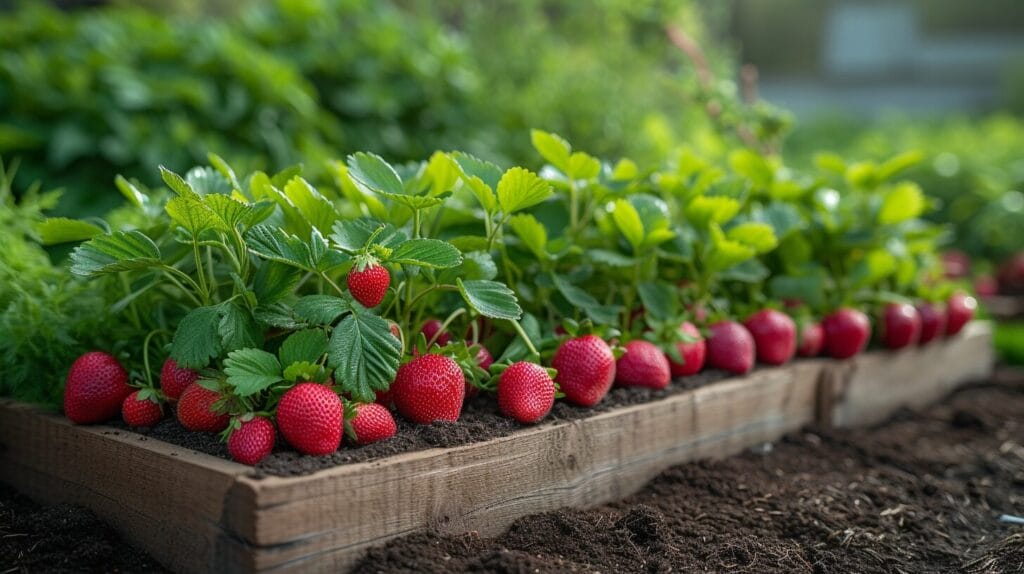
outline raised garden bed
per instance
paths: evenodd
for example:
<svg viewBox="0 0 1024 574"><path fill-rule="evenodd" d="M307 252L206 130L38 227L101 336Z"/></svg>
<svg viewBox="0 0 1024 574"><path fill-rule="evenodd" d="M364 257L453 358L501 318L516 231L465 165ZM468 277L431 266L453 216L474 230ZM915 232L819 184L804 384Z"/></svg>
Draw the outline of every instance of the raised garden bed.
<svg viewBox="0 0 1024 574"><path fill-rule="evenodd" d="M107 427L74 427L61 418L10 402L0 405L0 479L35 498L50 502L74 502L91 508L174 570L237 572L282 570L335 571L351 566L369 548L397 536L432 527L444 532L476 531L484 535L499 533L520 516L567 506L587 507L628 496L666 467L697 458L726 456L812 423L851 425L872 422L903 406L917 406L938 398L959 384L983 378L992 370L991 334L987 324L974 323L960 336L921 349L896 353L870 353L846 362L806 361L724 380L650 402L519 430L505 436L451 448L435 448L334 467L298 477L254 476L251 468L123 430Z"/></svg>

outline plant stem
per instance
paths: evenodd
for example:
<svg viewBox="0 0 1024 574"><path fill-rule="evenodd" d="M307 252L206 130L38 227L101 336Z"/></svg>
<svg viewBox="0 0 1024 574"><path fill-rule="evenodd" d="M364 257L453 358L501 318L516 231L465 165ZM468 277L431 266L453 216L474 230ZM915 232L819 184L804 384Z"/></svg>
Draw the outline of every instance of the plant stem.
<svg viewBox="0 0 1024 574"><path fill-rule="evenodd" d="M514 328L522 339L532 354L533 357L539 361L540 354L525 331L520 324L518 320L510 320L510 321Z"/></svg>
<svg viewBox="0 0 1024 574"><path fill-rule="evenodd" d="M210 292L206 280L203 262L198 243L194 240L192 240L194 263L199 286L203 300L208 303L210 300Z"/></svg>

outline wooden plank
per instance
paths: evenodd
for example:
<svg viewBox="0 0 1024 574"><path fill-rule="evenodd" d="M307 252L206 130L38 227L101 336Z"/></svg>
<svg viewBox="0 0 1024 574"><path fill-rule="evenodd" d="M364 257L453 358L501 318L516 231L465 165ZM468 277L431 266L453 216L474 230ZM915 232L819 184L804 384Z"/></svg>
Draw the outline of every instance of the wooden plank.
<svg viewBox="0 0 1024 574"><path fill-rule="evenodd" d="M382 461L334 468L299 478L238 479L250 484L257 505L245 515L233 517L244 539L255 545L256 571L328 572L348 568L367 547L383 543L390 538L431 527L444 532L476 531L486 536L500 533L521 516L568 506L584 507L612 501L633 493L666 467L696 458L728 456L750 446L775 439L816 419L819 362L806 362L783 368L760 370L749 376L726 381L651 403L624 408L580 420L542 426L483 443L405 454Z"/></svg>
<svg viewBox="0 0 1024 574"><path fill-rule="evenodd" d="M1010 295L997 295L995 296L982 297L982 305L987 312L994 318L998 320L1011 320L1024 318L1024 295L1008 296Z"/></svg>
<svg viewBox="0 0 1024 574"><path fill-rule="evenodd" d="M832 363L823 376L823 392L832 395L832 408L823 421L839 427L869 425L881 422L901 408L920 408L938 401L962 384L982 380L993 372L995 360L992 342L992 326L985 322L972 322L957 337L934 342L926 346L893 352L870 352L847 361Z"/></svg>
<svg viewBox="0 0 1024 574"><path fill-rule="evenodd" d="M219 571L239 559L239 543L220 526L225 498L236 484L235 477L247 469L243 466L138 435L103 426L86 427L74 426L62 417L46 414L26 405L0 401L0 480L33 498L48 503L72 503L89 507L133 543L145 549L168 568L185 572Z"/></svg>

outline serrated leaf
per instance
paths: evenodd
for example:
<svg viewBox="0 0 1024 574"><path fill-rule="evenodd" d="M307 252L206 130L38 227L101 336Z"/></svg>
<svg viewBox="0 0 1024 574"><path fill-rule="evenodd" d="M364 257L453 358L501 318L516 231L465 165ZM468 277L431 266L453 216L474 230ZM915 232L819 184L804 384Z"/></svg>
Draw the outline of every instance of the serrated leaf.
<svg viewBox="0 0 1024 574"><path fill-rule="evenodd" d="M459 266L444 270L437 277L437 283L454 284L457 278L465 280L490 280L495 278L498 273L497 266L490 254L484 251L472 251L463 254L463 260Z"/></svg>
<svg viewBox="0 0 1024 574"><path fill-rule="evenodd" d="M190 311L180 322L172 340L171 351L171 357L180 365L187 368L196 369L205 367L211 359L221 355L221 337L219 333L220 313L219 306L197 307Z"/></svg>
<svg viewBox="0 0 1024 574"><path fill-rule="evenodd" d="M534 129L531 132L531 142L533 146L542 157L553 166L566 173L571 157L571 147L568 142L556 134Z"/></svg>
<svg viewBox="0 0 1024 574"><path fill-rule="evenodd" d="M736 241L753 249L758 253L765 253L775 248L778 243L777 239L771 226L765 223L749 222L732 227L727 231L726 236L729 240Z"/></svg>
<svg viewBox="0 0 1024 574"><path fill-rule="evenodd" d="M294 314L299 318L315 325L330 325L339 317L352 309L352 305L345 299L329 295L308 295L299 299L293 307Z"/></svg>
<svg viewBox="0 0 1024 574"><path fill-rule="evenodd" d="M548 239L546 228L532 215L528 214L518 214L509 219L508 223L513 232L534 256L543 261L549 257L546 247Z"/></svg>
<svg viewBox="0 0 1024 574"><path fill-rule="evenodd" d="M225 178L233 189L241 189L241 187L234 171L226 161L218 155L212 152L207 154L208 160L211 164L223 178Z"/></svg>
<svg viewBox="0 0 1024 574"><path fill-rule="evenodd" d="M134 184L119 174L115 179L115 185L125 198L136 208L143 208L148 204L149 200L148 196L144 193Z"/></svg>
<svg viewBox="0 0 1024 574"><path fill-rule="evenodd" d="M284 369L283 374L284 379L288 381L297 381L301 380L305 381L316 380L324 370L319 364L305 361L300 362L295 362L290 364Z"/></svg>
<svg viewBox="0 0 1024 574"><path fill-rule="evenodd" d="M463 298L471 308L486 317L501 319L517 319L523 314L513 291L503 283L489 280L470 280L464 281L458 277L456 283Z"/></svg>
<svg viewBox="0 0 1024 574"><path fill-rule="evenodd" d="M755 208L752 213L752 218L756 221L770 225L779 241L783 240L791 234L804 228L807 224L794 205L781 202L771 202L767 206Z"/></svg>
<svg viewBox="0 0 1024 574"><path fill-rule="evenodd" d="M615 202L612 214L613 219L618 229L634 249L634 251L638 251L643 244L645 235L643 223L637 210L630 202L624 199L620 199Z"/></svg>
<svg viewBox="0 0 1024 574"><path fill-rule="evenodd" d="M497 202L494 192L502 175L500 168L493 164L461 152L456 152L451 155L460 167L465 182L486 212L493 212Z"/></svg>
<svg viewBox="0 0 1024 574"><path fill-rule="evenodd" d="M752 248L738 242L729 240L717 225L712 225L710 229L711 237L710 251L705 261L706 268L713 272L719 272L756 256L756 251Z"/></svg>
<svg viewBox="0 0 1024 574"><path fill-rule="evenodd" d="M395 377L401 354L401 342L391 334L387 320L361 309L354 312L341 321L334 329L328 347L328 365L335 369L335 381L355 400L361 402L372 402L375 398L374 391L387 389Z"/></svg>
<svg viewBox="0 0 1024 574"><path fill-rule="evenodd" d="M897 268L896 258L890 253L883 249L876 249L868 252L865 257L856 263L851 271L850 278L852 285L856 288L868 287L876 284L883 279L896 272Z"/></svg>
<svg viewBox="0 0 1024 574"><path fill-rule="evenodd" d="M386 247L393 248L406 240L406 235L392 225L369 219L342 219L334 223L333 232L330 237L341 249L351 252L359 251L366 246L371 237L374 237L374 244L378 244ZM384 229L374 236L377 229L382 227Z"/></svg>
<svg viewBox="0 0 1024 574"><path fill-rule="evenodd" d="M274 261L266 261L260 267L255 274L253 281L253 290L260 305L267 305L281 301L290 295L298 284L302 277L302 270L289 265Z"/></svg>
<svg viewBox="0 0 1024 574"><path fill-rule="evenodd" d="M636 263L636 259L611 250L601 249L593 249L586 252L590 259L596 263L607 265L612 267L625 268L634 266Z"/></svg>
<svg viewBox="0 0 1024 574"><path fill-rule="evenodd" d="M186 173L185 180L190 188L196 193L200 195L217 194L230 194L232 190L232 186L230 182L218 172L214 169L210 167L196 166Z"/></svg>
<svg viewBox="0 0 1024 574"><path fill-rule="evenodd" d="M684 215L694 226L703 228L713 224L722 224L735 217L741 207L741 203L733 198L722 196L697 196L690 201L684 209Z"/></svg>
<svg viewBox="0 0 1024 574"><path fill-rule="evenodd" d="M159 166L159 170L161 174L162 179L175 194L180 197L189 198L198 200L199 196L183 178L174 172L168 169L163 166Z"/></svg>
<svg viewBox="0 0 1024 574"><path fill-rule="evenodd" d="M262 325L269 327L274 327L287 330L294 330L303 328L308 326L307 322L297 317L292 309L283 303L273 303L275 304L262 305L255 308L253 314L257 321Z"/></svg>
<svg viewBox="0 0 1024 574"><path fill-rule="evenodd" d="M85 221L61 217L44 219L37 227L43 245L51 245L68 242L84 241L105 233L104 229L92 223Z"/></svg>
<svg viewBox="0 0 1024 574"><path fill-rule="evenodd" d="M498 184L497 189L498 202L504 212L508 214L537 205L552 195L553 191L550 184L534 173L521 167L513 167L505 172Z"/></svg>
<svg viewBox="0 0 1024 574"><path fill-rule="evenodd" d="M670 285L660 282L643 282L638 285L638 292L646 314L659 321L665 321L678 315L679 309L678 293Z"/></svg>
<svg viewBox="0 0 1024 574"><path fill-rule="evenodd" d="M603 305L595 298L583 289L573 284L565 278L559 275L551 275L556 288L570 304L582 310L594 322L600 324L612 324L617 322L620 310L619 306Z"/></svg>
<svg viewBox="0 0 1024 574"><path fill-rule="evenodd" d="M360 152L347 156L348 175L357 185L370 192L404 195L405 191L401 180L394 168L379 156L373 153Z"/></svg>
<svg viewBox="0 0 1024 574"><path fill-rule="evenodd" d="M291 365L297 362L317 363L327 351L328 340L325 332L321 329L306 329L292 334L282 343L279 353L282 365Z"/></svg>
<svg viewBox="0 0 1024 574"><path fill-rule="evenodd" d="M218 331L221 337L222 351L230 351L250 347L260 347L264 341L262 331L249 310L233 303L226 303L221 306L221 317L218 327Z"/></svg>
<svg viewBox="0 0 1024 574"><path fill-rule="evenodd" d="M423 179L429 186L428 195L439 195L443 193L451 191L461 175L461 170L453 158L447 154L439 151L437 151L432 154L423 170Z"/></svg>
<svg viewBox="0 0 1024 574"><path fill-rule="evenodd" d="M207 230L216 226L218 221L208 206L196 196L194 198L181 196L170 199L165 206L166 211L173 221L185 229L194 237Z"/></svg>
<svg viewBox="0 0 1024 574"><path fill-rule="evenodd" d="M241 223L249 224L254 218L254 208L227 195L215 194L205 196L202 201L216 220L216 226L224 231L232 231Z"/></svg>
<svg viewBox="0 0 1024 574"><path fill-rule="evenodd" d="M338 219L338 215L333 204L302 177L294 177L285 184L283 191L285 195L300 214L314 227L324 233L329 232L333 223Z"/></svg>
<svg viewBox="0 0 1024 574"><path fill-rule="evenodd" d="M738 149L729 154L729 163L733 170L748 179L756 189L764 190L770 186L774 177L775 168L766 158L750 150L744 149Z"/></svg>
<svg viewBox="0 0 1024 574"><path fill-rule="evenodd" d="M246 244L250 251L267 260L288 264L312 272L323 272L341 265L349 259L346 255L329 248L326 241L316 228L311 229L310 240L306 242L293 235L287 233L279 228L266 225L259 225L249 230L245 235Z"/></svg>
<svg viewBox="0 0 1024 574"><path fill-rule="evenodd" d="M599 160L583 152L573 152L570 157L568 164L564 171L571 179L582 180L593 179L599 175L601 170L601 165Z"/></svg>
<svg viewBox="0 0 1024 574"><path fill-rule="evenodd" d="M920 216L924 211L926 202L923 192L915 183L903 182L893 187L886 192L878 213L878 222L883 225L897 224Z"/></svg>
<svg viewBox="0 0 1024 574"><path fill-rule="evenodd" d="M133 230L128 232L116 232L106 235L97 236L78 246L71 254L71 272L78 275L86 276L138 269L160 265L160 252L155 243L140 231Z"/></svg>
<svg viewBox="0 0 1024 574"><path fill-rule="evenodd" d="M427 268L442 269L454 267L462 263L462 256L458 249L446 242L434 239L411 239L400 244L387 259L388 262L406 265L414 265Z"/></svg>
<svg viewBox="0 0 1024 574"><path fill-rule="evenodd" d="M228 382L234 389L234 393L242 397L252 396L283 380L281 365L273 354L259 349L251 348L246 348L232 351L224 361L224 370Z"/></svg>

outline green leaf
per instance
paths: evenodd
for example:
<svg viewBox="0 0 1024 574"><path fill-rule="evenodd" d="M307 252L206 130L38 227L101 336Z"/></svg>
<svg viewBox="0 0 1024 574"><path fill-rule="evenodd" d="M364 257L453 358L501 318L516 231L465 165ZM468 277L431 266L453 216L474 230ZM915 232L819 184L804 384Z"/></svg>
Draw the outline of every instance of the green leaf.
<svg viewBox="0 0 1024 574"><path fill-rule="evenodd" d="M187 172L185 179L191 189L200 195L217 194L230 194L232 190L231 183L213 168L207 167L197 166Z"/></svg>
<svg viewBox="0 0 1024 574"><path fill-rule="evenodd" d="M367 191L377 193L383 192L389 194L404 195L405 191L401 180L394 168L379 156L373 153L359 152L347 157L348 174L355 183Z"/></svg>
<svg viewBox="0 0 1024 574"><path fill-rule="evenodd" d="M106 235L97 236L77 247L71 254L71 272L78 275L87 276L151 267L160 265L160 251L154 242L141 232L133 230L128 232L116 232Z"/></svg>
<svg viewBox="0 0 1024 574"><path fill-rule="evenodd" d="M341 265L349 259L346 255L329 248L326 241L316 228L312 228L309 243L276 227L261 224L249 230L245 235L246 244L250 251L265 259L291 265L314 273L323 272Z"/></svg>
<svg viewBox="0 0 1024 574"><path fill-rule="evenodd" d="M230 351L250 347L260 347L263 342L263 334L256 321L249 310L234 303L227 303L222 305L220 322L218 327L223 351Z"/></svg>
<svg viewBox="0 0 1024 574"><path fill-rule="evenodd" d="M461 152L456 152L452 155L462 171L463 178L470 190L487 213L493 212L497 201L494 191L502 175L500 168L493 164Z"/></svg>
<svg viewBox="0 0 1024 574"><path fill-rule="evenodd" d="M766 158L750 150L744 149L738 149L729 154L729 163L734 171L748 179L756 189L765 190L771 185L775 175L775 168Z"/></svg>
<svg viewBox="0 0 1024 574"><path fill-rule="evenodd" d="M546 260L549 256L546 247L548 239L546 229L533 215L527 214L518 214L509 219L509 225L512 230L524 245L541 261Z"/></svg>
<svg viewBox="0 0 1024 574"><path fill-rule="evenodd" d="M61 243L83 241L105 233L101 227L86 221L60 217L44 219L37 227L43 245L52 245Z"/></svg>
<svg viewBox="0 0 1024 574"><path fill-rule="evenodd" d="M281 365L273 354L259 349L251 348L246 348L232 351L224 361L224 370L228 382L235 390L235 394L242 397L252 396L283 380Z"/></svg>
<svg viewBox="0 0 1024 574"><path fill-rule="evenodd" d="M126 199L135 207L140 209L145 207L149 201L148 196L144 193L135 185L121 175L117 175L115 179L115 185Z"/></svg>
<svg viewBox="0 0 1024 574"><path fill-rule="evenodd" d="M515 167L506 171L499 182L497 188L498 202L504 212L508 214L537 205L545 200L553 194L550 184L531 171L519 167Z"/></svg>
<svg viewBox="0 0 1024 574"><path fill-rule="evenodd" d="M778 241L771 226L763 223L749 222L732 227L727 231L726 236L729 240L736 241L745 245L753 249L758 253L765 253L777 247Z"/></svg>
<svg viewBox="0 0 1024 574"><path fill-rule="evenodd" d="M883 279L896 272L897 268L897 262L894 256L884 249L875 249L867 253L864 258L855 264L850 275L852 285L856 288L868 287L876 284Z"/></svg>
<svg viewBox="0 0 1024 574"><path fill-rule="evenodd" d="M282 365L290 365L299 362L317 363L327 351L328 341L326 333L321 329L306 329L292 334L282 343L279 353Z"/></svg>
<svg viewBox="0 0 1024 574"><path fill-rule="evenodd" d="M199 196L184 179L173 171L169 170L163 166L159 166L162 179L175 194L180 197L195 199L199 199Z"/></svg>
<svg viewBox="0 0 1024 574"><path fill-rule="evenodd" d="M437 283L452 284L459 278L466 280L487 280L494 279L498 273L497 266L490 254L484 251L471 251L463 254L462 263L458 266L444 270L437 277Z"/></svg>
<svg viewBox="0 0 1024 574"><path fill-rule="evenodd" d="M763 207L759 206L752 211L752 217L754 221L765 223L771 226L777 239L781 241L788 237L791 233L798 231L806 227L806 223L797 208L787 203L774 201Z"/></svg>
<svg viewBox="0 0 1024 574"><path fill-rule="evenodd" d="M283 303L274 303L259 306L254 309L253 314L257 321L262 325L268 327L274 327L287 330L294 330L303 328L308 326L305 321L297 317L292 309Z"/></svg>
<svg viewBox="0 0 1024 574"><path fill-rule="evenodd" d="M582 180L592 179L596 177L600 174L601 166L600 162L595 158L583 152L575 152L570 156L568 164L565 170L566 175L573 179Z"/></svg>
<svg viewBox="0 0 1024 574"><path fill-rule="evenodd" d="M267 305L283 300L291 294L302 278L303 273L301 269L275 261L265 261L260 267L255 274L253 281L253 290L260 304Z"/></svg>
<svg viewBox="0 0 1024 574"><path fill-rule="evenodd" d="M909 150L894 157L886 161L879 166L877 172L878 179L883 182L889 180L893 177L921 163L925 158L925 154L919 150Z"/></svg>
<svg viewBox="0 0 1024 574"><path fill-rule="evenodd" d="M768 281L769 291L774 299L794 299L799 300L813 307L819 307L825 303L826 283L827 279L823 269L819 272L802 276L791 276L781 275L773 277Z"/></svg>
<svg viewBox="0 0 1024 574"><path fill-rule="evenodd" d="M891 188L885 195L878 213L878 222L883 225L897 224L920 216L924 211L926 202L923 192L916 184L909 182L903 182Z"/></svg>
<svg viewBox="0 0 1024 574"><path fill-rule="evenodd" d="M241 188L234 171L226 161L217 154L211 152L207 154L208 161L229 183L231 188L240 190Z"/></svg>
<svg viewBox="0 0 1024 574"><path fill-rule="evenodd" d="M615 202L612 216L617 228L631 245L636 252L643 245L645 236L643 223L637 210L630 202L624 199L620 199Z"/></svg>
<svg viewBox="0 0 1024 574"><path fill-rule="evenodd" d="M719 277L720 280L729 281L734 281L746 283L760 283L769 277L770 271L762 262L757 259L749 259L720 272Z"/></svg>
<svg viewBox="0 0 1024 574"><path fill-rule="evenodd" d="M567 173L571 155L571 147L569 143L556 134L546 132L537 129L531 130L531 142L533 146L541 156L549 163L563 172Z"/></svg>
<svg viewBox="0 0 1024 574"><path fill-rule="evenodd" d="M643 282L638 285L638 293L646 313L651 317L660 321L664 321L676 316L679 311L679 304L678 293L670 285L660 282Z"/></svg>
<svg viewBox="0 0 1024 574"><path fill-rule="evenodd" d="M300 214L314 227L324 233L328 232L333 224L338 219L338 215L333 204L304 179L300 177L293 177L284 187L283 192Z"/></svg>
<svg viewBox="0 0 1024 574"><path fill-rule="evenodd" d="M604 249L594 249L587 251L589 259L596 263L613 267L624 268L635 266L637 260L632 257L624 255L618 252Z"/></svg>
<svg viewBox="0 0 1024 574"><path fill-rule="evenodd" d="M711 237L710 252L706 258L705 265L708 270L714 272L719 272L754 257L757 253L754 249L736 241L729 240L717 225L710 226Z"/></svg>
<svg viewBox="0 0 1024 574"><path fill-rule="evenodd" d="M203 197L203 202L216 220L216 226L220 229L227 232L234 231L240 223L244 223L248 226L252 225L256 215L255 209L251 206L227 195L214 194ZM269 216L269 211L264 217Z"/></svg>
<svg viewBox="0 0 1024 574"><path fill-rule="evenodd" d="M422 177L424 181L429 183L429 188L428 195L439 195L452 190L455 184L459 179L461 174L461 170L453 158L449 155L439 151L435 151L429 159L423 171Z"/></svg>
<svg viewBox="0 0 1024 574"><path fill-rule="evenodd" d="M352 305L345 299L329 295L308 295L299 299L293 307L293 311L297 317L314 325L330 325L339 317L352 309Z"/></svg>
<svg viewBox="0 0 1024 574"><path fill-rule="evenodd" d="M284 370L283 375L285 380L291 382L300 381L309 381L316 380L325 375L323 367L316 363L305 361L290 363Z"/></svg>
<svg viewBox="0 0 1024 574"><path fill-rule="evenodd" d="M458 249L446 242L434 239L411 239L400 244L387 259L388 262L406 265L416 265L422 267L440 269L454 267L462 263L462 256Z"/></svg>
<svg viewBox="0 0 1024 574"><path fill-rule="evenodd" d="M703 228L713 224L722 224L735 217L741 207L741 203L733 198L722 196L697 196L687 204L684 210L685 217L695 226Z"/></svg>
<svg viewBox="0 0 1024 574"><path fill-rule="evenodd" d="M196 196L192 197L181 196L172 198L165 205L166 211L173 221L185 229L194 237L207 230L216 226L218 221L214 214L206 204Z"/></svg>
<svg viewBox="0 0 1024 574"><path fill-rule="evenodd" d="M334 223L333 232L330 238L342 249L349 252L356 252L367 246L370 238L374 237L373 243L392 248L407 240L405 234L390 224L383 223L375 220L361 218L359 219L342 219ZM374 236L375 231L382 227L381 231Z"/></svg>
<svg viewBox="0 0 1024 574"><path fill-rule="evenodd" d="M621 310L618 306L608 305L602 305L597 299L581 288L573 284L567 279L559 275L551 275L556 288L570 304L582 310L594 322L600 324L615 324L618 320L618 315Z"/></svg>
<svg viewBox="0 0 1024 574"><path fill-rule="evenodd" d="M515 320L523 314L513 291L503 283L487 280L470 280L464 281L459 277L456 282L462 296L469 306L480 314L490 318Z"/></svg>
<svg viewBox="0 0 1024 574"><path fill-rule="evenodd" d="M172 340L171 351L171 357L180 365L187 368L196 369L205 367L211 358L215 358L221 355L221 337L219 333L220 313L219 306L198 307L190 311L180 322Z"/></svg>
<svg viewBox="0 0 1024 574"><path fill-rule="evenodd" d="M328 365L335 369L335 381L357 402L372 402L375 398L374 391L387 389L395 377L401 354L401 342L392 335L387 320L354 306L354 312L342 320L333 330L328 349Z"/></svg>

